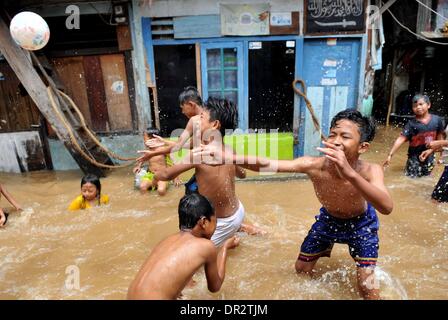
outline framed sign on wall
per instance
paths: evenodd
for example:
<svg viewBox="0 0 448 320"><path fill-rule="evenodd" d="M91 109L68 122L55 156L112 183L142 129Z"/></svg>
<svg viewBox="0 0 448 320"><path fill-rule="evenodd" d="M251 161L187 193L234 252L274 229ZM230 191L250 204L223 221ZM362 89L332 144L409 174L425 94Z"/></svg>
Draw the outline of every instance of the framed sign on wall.
<svg viewBox="0 0 448 320"><path fill-rule="evenodd" d="M362 33L365 31L366 11L367 0L305 0L304 5L305 34L311 35L324 34L355 33Z"/></svg>

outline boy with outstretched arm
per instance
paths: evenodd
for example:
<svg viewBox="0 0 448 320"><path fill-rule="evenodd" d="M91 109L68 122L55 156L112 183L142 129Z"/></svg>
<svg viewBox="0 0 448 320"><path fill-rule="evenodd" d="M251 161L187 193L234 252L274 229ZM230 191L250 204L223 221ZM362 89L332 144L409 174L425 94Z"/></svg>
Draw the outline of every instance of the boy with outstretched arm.
<svg viewBox="0 0 448 320"><path fill-rule="evenodd" d="M185 163L177 164L168 168L162 168L155 172L155 178L161 180L170 179L184 172L194 168L199 193L209 199L213 205L216 211L217 223L217 228L211 239L218 247L227 239L231 237L238 231L244 231L250 234L262 232L252 225L243 224L245 213L244 206L238 198L235 192L235 177L241 178L245 178L245 170L234 164L227 164L216 166L202 164L194 159L189 152L185 159ZM204 105L200 117L199 128L194 130L196 134L194 137L205 143L214 140L222 142L226 129L232 130L235 129L238 122L238 115L237 108L231 101L210 97Z"/></svg>
<svg viewBox="0 0 448 320"><path fill-rule="evenodd" d="M358 287L362 296L367 299L379 299L379 290L374 284L374 269L378 255L378 220L375 209L384 214L390 214L393 208L393 202L384 184L383 167L359 159L360 155L369 150L369 142L373 140L375 129L373 123L356 110L346 110L339 113L332 119L329 137L323 143L324 147L316 148L325 155L320 157L305 156L292 160L271 160L259 157L239 156L214 144L204 145L192 151L194 155L206 157L201 160L207 163L235 163L253 171L295 172L307 174L313 184L316 195L322 206L316 220L301 247L295 266L297 273L311 273L318 259L323 256L329 256L334 243L343 243L348 244L351 256L355 260L357 268Z"/></svg>

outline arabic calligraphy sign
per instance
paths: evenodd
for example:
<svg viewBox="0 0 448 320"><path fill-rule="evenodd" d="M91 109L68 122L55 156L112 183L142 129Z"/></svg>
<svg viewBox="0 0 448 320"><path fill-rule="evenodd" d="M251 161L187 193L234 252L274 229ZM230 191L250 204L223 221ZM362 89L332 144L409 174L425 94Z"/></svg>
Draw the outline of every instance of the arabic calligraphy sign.
<svg viewBox="0 0 448 320"><path fill-rule="evenodd" d="M365 27L366 7L366 0L305 0L305 5L304 9L305 13L305 34L323 34L346 33L351 33L364 32Z"/></svg>

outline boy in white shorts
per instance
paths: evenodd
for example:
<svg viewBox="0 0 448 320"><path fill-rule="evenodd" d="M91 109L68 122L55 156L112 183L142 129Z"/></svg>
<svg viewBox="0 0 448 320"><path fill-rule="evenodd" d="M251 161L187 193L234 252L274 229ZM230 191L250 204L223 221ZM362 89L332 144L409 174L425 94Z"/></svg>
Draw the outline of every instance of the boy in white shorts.
<svg viewBox="0 0 448 320"><path fill-rule="evenodd" d="M217 220L217 225L216 230L211 239L217 247L222 245L225 240L230 238L238 231L243 231L253 235L262 231L251 225L243 224L244 214L244 208L235 193L235 176L244 179L246 175L245 170L234 164L226 164L214 166L202 164L194 159L191 154L185 157L182 164L177 164L168 168L161 168L155 172L155 178L159 180L167 180L193 168L195 169L195 174L198 186L198 192L210 200L214 207ZM201 113L199 122L194 125L200 125L201 142L204 144L211 142L215 139L223 139L225 133L225 129L235 129L238 122L238 115L236 107L232 102L224 99L219 99L211 97L205 104Z"/></svg>

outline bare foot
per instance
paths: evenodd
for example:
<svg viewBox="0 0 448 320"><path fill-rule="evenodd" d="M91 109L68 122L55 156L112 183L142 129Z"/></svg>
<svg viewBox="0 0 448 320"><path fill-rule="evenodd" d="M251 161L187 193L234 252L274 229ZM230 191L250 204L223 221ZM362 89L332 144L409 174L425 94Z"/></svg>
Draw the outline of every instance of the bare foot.
<svg viewBox="0 0 448 320"><path fill-rule="evenodd" d="M242 225L241 223L240 229L237 231L245 232L250 235L263 235L267 234L267 232L253 225L243 223Z"/></svg>

